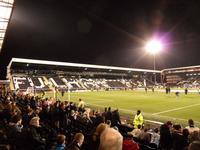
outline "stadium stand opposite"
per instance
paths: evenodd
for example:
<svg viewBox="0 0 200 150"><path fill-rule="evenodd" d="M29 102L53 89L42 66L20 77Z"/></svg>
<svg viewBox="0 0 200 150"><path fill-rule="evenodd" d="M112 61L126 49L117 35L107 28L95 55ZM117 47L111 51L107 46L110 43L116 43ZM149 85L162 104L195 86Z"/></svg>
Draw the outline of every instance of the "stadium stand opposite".
<svg viewBox="0 0 200 150"><path fill-rule="evenodd" d="M8 66L8 71L7 76L12 82L14 89L12 90L17 90L25 92L29 89L32 89L37 92L43 90L47 91L54 87L58 88L59 90L63 89L66 90L70 89L71 91L90 90L105 90L128 89L150 87L155 86L152 81L154 73L155 73L159 76L161 72L160 71L156 71L144 69L138 69L118 67L106 66L94 65L71 63L59 62L29 59L13 58L10 62Z"/></svg>

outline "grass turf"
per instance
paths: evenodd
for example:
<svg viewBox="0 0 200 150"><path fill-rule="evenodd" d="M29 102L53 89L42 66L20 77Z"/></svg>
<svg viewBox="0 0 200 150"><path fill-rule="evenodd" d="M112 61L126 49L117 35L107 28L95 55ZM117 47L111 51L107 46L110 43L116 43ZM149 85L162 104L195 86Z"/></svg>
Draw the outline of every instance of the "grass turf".
<svg viewBox="0 0 200 150"><path fill-rule="evenodd" d="M196 93L190 93L186 95L182 92L178 98L174 93L168 94L160 92L156 92L152 93L150 91L146 93L142 90L134 90L132 91L98 91L88 92L74 92L70 93L70 100L78 103L78 99L80 98L89 106L100 108L108 107L109 106L114 109L118 108L121 113L130 116L130 120L132 120L137 110L140 109L145 119L164 122L170 120L175 123L179 123L186 127L188 118L191 118L194 120L196 125L200 126L200 96ZM63 98L59 92L58 94L58 99L64 100L68 100L68 93L65 94ZM53 93L47 93L46 96L53 96Z"/></svg>

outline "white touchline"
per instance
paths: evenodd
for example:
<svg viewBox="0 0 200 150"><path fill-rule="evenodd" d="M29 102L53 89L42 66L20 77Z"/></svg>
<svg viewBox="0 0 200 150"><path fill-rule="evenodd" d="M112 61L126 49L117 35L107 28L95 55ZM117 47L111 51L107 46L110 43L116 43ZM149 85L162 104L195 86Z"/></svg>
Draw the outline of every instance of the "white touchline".
<svg viewBox="0 0 200 150"><path fill-rule="evenodd" d="M177 118L172 117L168 116L157 115L157 114L156 113L152 114L143 112L144 115L149 115L147 116L152 115L156 115L159 117L166 117L173 120L177 120L188 121L187 119ZM133 112L137 110L132 110L120 108L118 108L120 110L128 112ZM184 107L179 108L181 109L184 109L184 108L187 107L197 106L200 105L200 103L196 104L194 104L192 105L186 106L183 108ZM99 105L95 103L87 103L94 106L102 107L106 107L105 106ZM200 124L200 122L196 121L194 122ZM151 120L147 120L149 121L156 122L152 120ZM111 108L117 109L117 108L113 107ZM174 108L173 110L175 111Z"/></svg>
<svg viewBox="0 0 200 150"><path fill-rule="evenodd" d="M195 104L182 107L172 109L159 112L151 114L154 115L158 115L163 113L175 111L183 109L192 107L200 105L200 103Z"/></svg>

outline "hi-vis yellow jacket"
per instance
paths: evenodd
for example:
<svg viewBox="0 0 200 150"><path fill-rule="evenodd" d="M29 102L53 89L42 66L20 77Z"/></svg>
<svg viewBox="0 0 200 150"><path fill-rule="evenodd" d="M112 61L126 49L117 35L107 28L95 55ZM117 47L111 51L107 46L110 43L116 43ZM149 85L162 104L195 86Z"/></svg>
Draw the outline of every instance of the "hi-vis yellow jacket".
<svg viewBox="0 0 200 150"><path fill-rule="evenodd" d="M138 125L141 125L142 126L144 121L143 118L142 114L141 113L138 115L136 114L134 118L133 125L134 123L134 128L138 128Z"/></svg>

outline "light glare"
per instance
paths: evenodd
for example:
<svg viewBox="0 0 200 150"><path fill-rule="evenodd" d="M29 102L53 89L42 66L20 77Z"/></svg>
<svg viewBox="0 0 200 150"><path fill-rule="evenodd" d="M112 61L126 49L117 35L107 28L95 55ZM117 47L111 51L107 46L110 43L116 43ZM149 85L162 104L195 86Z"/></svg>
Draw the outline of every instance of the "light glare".
<svg viewBox="0 0 200 150"><path fill-rule="evenodd" d="M150 54L155 54L159 52L160 50L161 52L162 46L161 42L156 40L151 40L153 41L150 41L147 43L146 48L147 52L152 53Z"/></svg>

